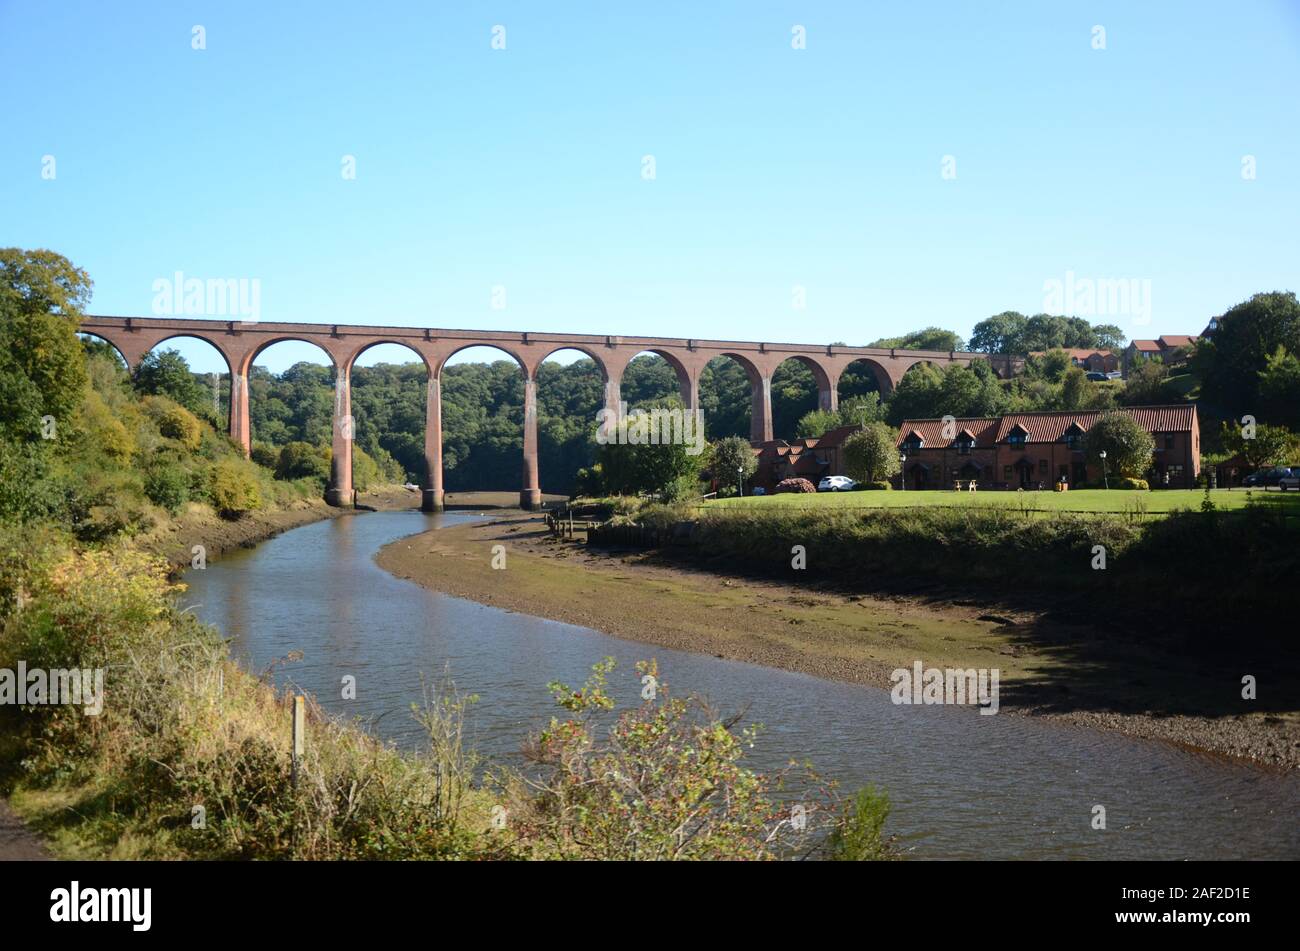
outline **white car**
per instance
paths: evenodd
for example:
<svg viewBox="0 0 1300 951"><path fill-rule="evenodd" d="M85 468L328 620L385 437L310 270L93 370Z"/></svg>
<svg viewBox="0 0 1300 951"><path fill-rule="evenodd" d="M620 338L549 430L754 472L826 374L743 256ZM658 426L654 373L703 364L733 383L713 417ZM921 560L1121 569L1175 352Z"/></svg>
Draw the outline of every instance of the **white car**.
<svg viewBox="0 0 1300 951"><path fill-rule="evenodd" d="M1294 489L1300 490L1300 467L1290 467L1289 474L1278 479L1278 486L1283 491Z"/></svg>
<svg viewBox="0 0 1300 951"><path fill-rule="evenodd" d="M856 485L855 481L845 476L826 476L820 482L817 487L818 492L828 492L848 491L853 489Z"/></svg>

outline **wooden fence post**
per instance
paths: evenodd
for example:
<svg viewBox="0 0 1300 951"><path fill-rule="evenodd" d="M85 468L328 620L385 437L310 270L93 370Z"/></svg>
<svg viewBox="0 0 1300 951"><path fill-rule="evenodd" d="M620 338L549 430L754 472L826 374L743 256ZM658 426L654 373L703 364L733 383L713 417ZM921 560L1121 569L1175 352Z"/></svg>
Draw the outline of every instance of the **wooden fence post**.
<svg viewBox="0 0 1300 951"><path fill-rule="evenodd" d="M292 784L296 790L300 763L303 753L305 700L302 695L295 695L293 699L292 722L292 765L291 770Z"/></svg>

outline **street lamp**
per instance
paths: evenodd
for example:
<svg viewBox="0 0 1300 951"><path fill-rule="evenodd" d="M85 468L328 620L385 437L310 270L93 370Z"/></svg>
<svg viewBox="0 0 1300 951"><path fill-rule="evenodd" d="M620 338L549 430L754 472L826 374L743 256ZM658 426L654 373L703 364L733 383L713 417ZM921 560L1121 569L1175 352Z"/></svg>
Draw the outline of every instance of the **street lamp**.
<svg viewBox="0 0 1300 951"><path fill-rule="evenodd" d="M737 470L738 478L738 493L740 497L743 497L743 466L738 466Z"/></svg>
<svg viewBox="0 0 1300 951"><path fill-rule="evenodd" d="M1106 462L1107 454L1105 450L1101 450L1098 455L1102 462L1103 468L1104 487L1108 490L1108 478L1106 466Z"/></svg>
<svg viewBox="0 0 1300 951"><path fill-rule="evenodd" d="M906 479L905 472L903 468L907 458L906 452L900 452L899 456L900 468L900 491L905 491L905 483Z"/></svg>

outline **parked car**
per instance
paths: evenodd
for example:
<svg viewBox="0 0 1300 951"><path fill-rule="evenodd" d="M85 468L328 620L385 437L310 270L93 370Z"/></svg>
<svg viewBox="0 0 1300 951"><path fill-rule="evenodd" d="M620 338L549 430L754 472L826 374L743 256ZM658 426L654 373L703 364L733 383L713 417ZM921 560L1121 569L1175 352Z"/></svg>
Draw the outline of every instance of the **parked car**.
<svg viewBox="0 0 1300 951"><path fill-rule="evenodd" d="M1103 382L1109 379L1108 375L1106 373L1097 371L1091 371L1086 374L1086 379L1090 381L1099 382Z"/></svg>
<svg viewBox="0 0 1300 951"><path fill-rule="evenodd" d="M1245 477L1242 484L1248 487L1260 487L1277 486L1282 478L1290 475L1291 470L1285 467L1271 467L1273 468L1259 470Z"/></svg>
<svg viewBox="0 0 1300 951"><path fill-rule="evenodd" d="M817 492L827 492L848 491L853 489L856 484L854 480L845 476L826 476L820 482L817 487Z"/></svg>
<svg viewBox="0 0 1300 951"><path fill-rule="evenodd" d="M1288 471L1288 475L1281 477L1278 482L1278 487L1284 491L1293 489L1300 490L1300 467L1290 467Z"/></svg>
<svg viewBox="0 0 1300 951"><path fill-rule="evenodd" d="M766 488L761 486L757 486L752 489L752 495L757 496L762 496L766 494Z"/></svg>

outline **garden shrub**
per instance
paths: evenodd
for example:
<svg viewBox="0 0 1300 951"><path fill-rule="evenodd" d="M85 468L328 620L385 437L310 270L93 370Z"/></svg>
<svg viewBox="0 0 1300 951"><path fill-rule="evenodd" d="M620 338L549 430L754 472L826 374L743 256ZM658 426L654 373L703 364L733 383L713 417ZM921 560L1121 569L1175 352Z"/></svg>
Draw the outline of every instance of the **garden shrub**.
<svg viewBox="0 0 1300 951"><path fill-rule="evenodd" d="M788 478L779 482L775 488L775 493L816 493L816 488L809 480L802 478Z"/></svg>

